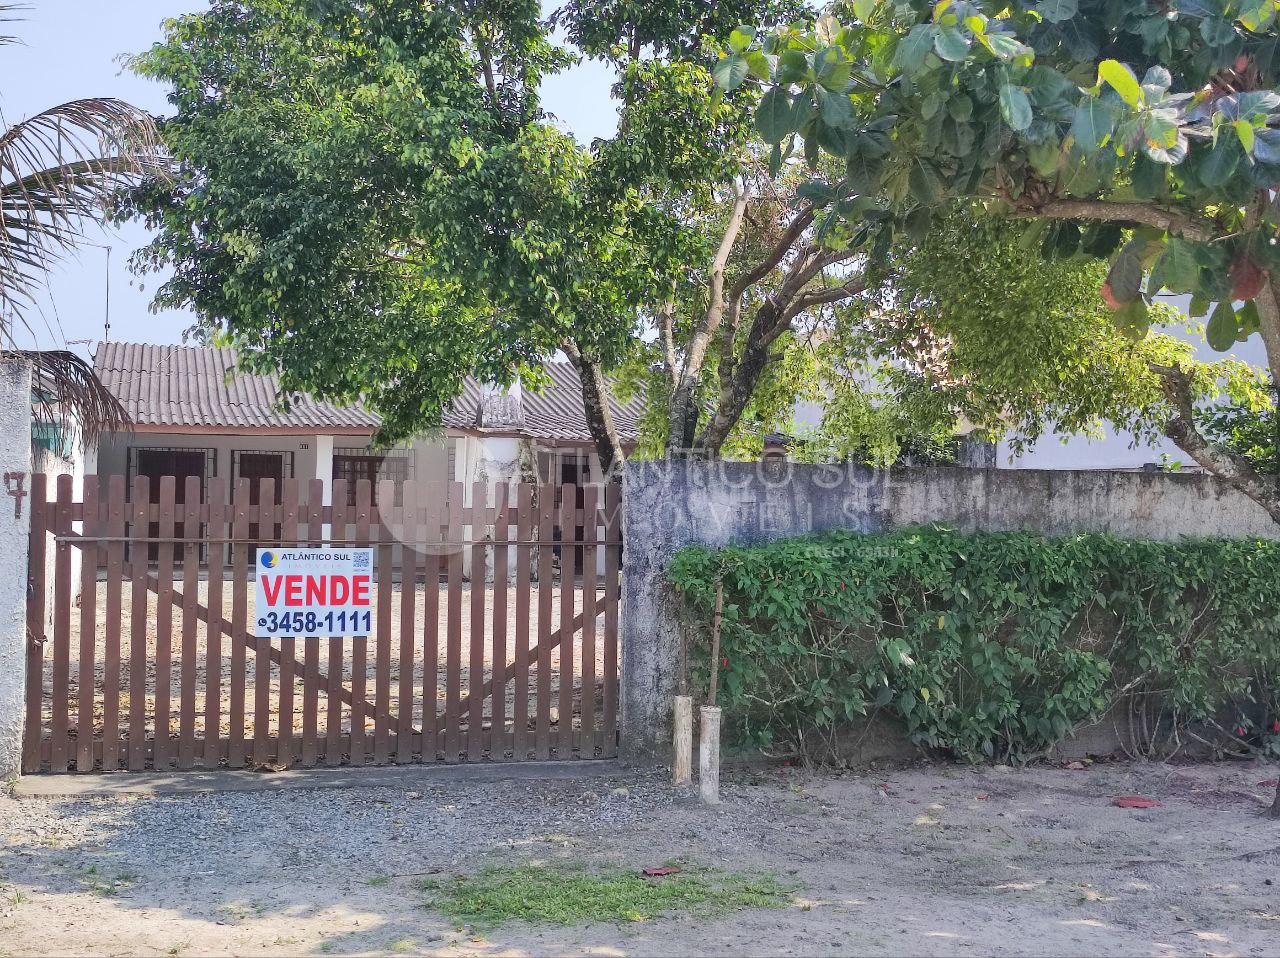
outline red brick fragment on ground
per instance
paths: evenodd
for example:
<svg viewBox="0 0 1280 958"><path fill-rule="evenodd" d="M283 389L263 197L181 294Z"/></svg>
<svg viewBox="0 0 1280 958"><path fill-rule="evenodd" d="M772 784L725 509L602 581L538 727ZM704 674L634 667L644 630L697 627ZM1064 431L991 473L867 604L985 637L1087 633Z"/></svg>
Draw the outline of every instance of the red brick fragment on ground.
<svg viewBox="0 0 1280 958"><path fill-rule="evenodd" d="M1112 803L1115 807L1135 809L1147 809L1161 807L1162 803L1158 800L1147 797L1129 795L1131 796L1117 796L1113 798Z"/></svg>

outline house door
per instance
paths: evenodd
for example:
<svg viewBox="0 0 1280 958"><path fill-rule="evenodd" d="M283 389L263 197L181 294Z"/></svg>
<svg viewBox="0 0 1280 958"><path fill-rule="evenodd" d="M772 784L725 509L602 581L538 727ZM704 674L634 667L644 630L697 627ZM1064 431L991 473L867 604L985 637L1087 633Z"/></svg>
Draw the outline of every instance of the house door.
<svg viewBox="0 0 1280 958"><path fill-rule="evenodd" d="M261 504L262 482L265 478L273 480L273 498L276 505L282 502L282 489L284 474L284 454L268 452L238 452L236 456L237 462L237 477L249 481L248 493L251 517L257 514L251 510ZM258 522L252 520L249 524L249 535L251 540L259 542L260 536L278 540L280 534L280 527L278 523L270 530L260 528Z"/></svg>
<svg viewBox="0 0 1280 958"><path fill-rule="evenodd" d="M138 449L136 463L137 474L149 477L150 502L157 505L160 500L160 478L166 476L173 476L175 480L175 502L179 507L185 503L186 479L193 476L200 477L202 490L204 485L206 454L203 449ZM149 561L159 561L159 544L153 541L148 546ZM173 538L180 539L187 537L183 522L179 521L174 524ZM155 539L159 537L159 523L149 523L148 538ZM183 515L183 509L175 509L177 515ZM191 530L191 536L198 536L198 530Z"/></svg>
<svg viewBox="0 0 1280 958"><path fill-rule="evenodd" d="M564 487L571 484L575 486L575 504L578 510L584 509L585 501L584 486L591 483L591 465L589 456L585 451L560 452L558 467L554 479L562 497ZM583 553L581 549L570 549L574 559L574 574L582 574ZM582 541L585 534L585 527L577 526L574 530L574 538L578 541Z"/></svg>

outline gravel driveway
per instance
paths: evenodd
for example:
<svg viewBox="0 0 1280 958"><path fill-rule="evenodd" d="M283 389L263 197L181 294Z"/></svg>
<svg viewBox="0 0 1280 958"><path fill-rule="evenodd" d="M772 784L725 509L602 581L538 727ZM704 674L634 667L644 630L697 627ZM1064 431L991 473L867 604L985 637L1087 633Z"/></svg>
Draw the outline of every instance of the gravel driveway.
<svg viewBox="0 0 1280 958"><path fill-rule="evenodd" d="M359 953L486 954L847 954L1274 955L1280 952L1280 825L1258 816L1276 767L1113 764L1082 770L930 767L841 777L775 770L729 776L721 808L703 807L666 785L660 773L627 772L615 778L524 782L446 782L407 776L404 787L84 800L0 799L0 954L332 954ZM782 911L751 911L712 921L663 919L617 927L543 928L513 925L485 933L458 930L424 906L420 878L469 871L493 861L560 860L641 868L673 857L704 865L775 873L799 889L794 906ZM1164 804L1145 811L1112 807L1117 794L1153 795Z"/></svg>

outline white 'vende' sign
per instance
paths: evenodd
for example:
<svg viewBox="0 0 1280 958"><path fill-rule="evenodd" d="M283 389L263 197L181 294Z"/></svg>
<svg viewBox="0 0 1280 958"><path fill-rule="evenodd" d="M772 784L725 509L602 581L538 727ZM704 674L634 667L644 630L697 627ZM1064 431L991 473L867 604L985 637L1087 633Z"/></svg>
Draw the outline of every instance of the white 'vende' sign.
<svg viewBox="0 0 1280 958"><path fill-rule="evenodd" d="M255 637L368 636L372 627L372 596L373 550L369 548L328 549L318 548L271 549L257 549L256 573Z"/></svg>

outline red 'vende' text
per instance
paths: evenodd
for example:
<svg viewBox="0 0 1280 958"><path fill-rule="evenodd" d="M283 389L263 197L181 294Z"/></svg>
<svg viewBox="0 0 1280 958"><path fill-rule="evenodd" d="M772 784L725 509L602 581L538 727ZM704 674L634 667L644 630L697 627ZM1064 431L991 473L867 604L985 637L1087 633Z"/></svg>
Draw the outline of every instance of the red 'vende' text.
<svg viewBox="0 0 1280 958"><path fill-rule="evenodd" d="M263 574L261 582L268 605L273 606L279 605L283 591L283 606L294 607L307 605L330 606L357 605L366 606L371 604L370 592L371 580L369 575L313 575L292 574L272 577Z"/></svg>

